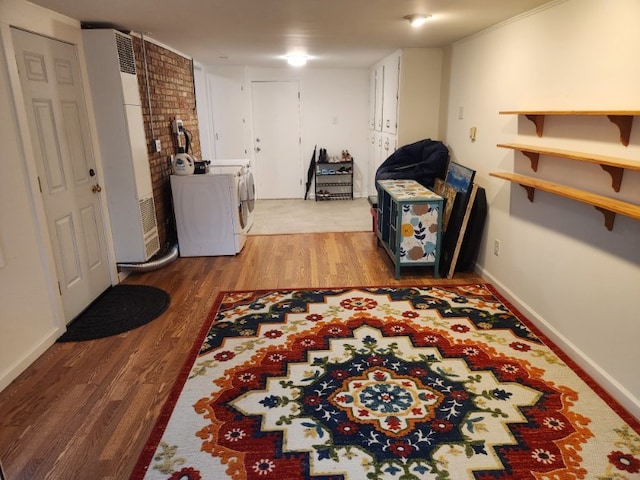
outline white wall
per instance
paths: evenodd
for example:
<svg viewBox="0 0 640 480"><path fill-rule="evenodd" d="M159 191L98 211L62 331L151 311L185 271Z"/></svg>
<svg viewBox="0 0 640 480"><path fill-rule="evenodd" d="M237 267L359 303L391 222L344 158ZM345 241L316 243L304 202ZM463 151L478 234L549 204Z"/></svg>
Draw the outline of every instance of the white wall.
<svg viewBox="0 0 640 480"><path fill-rule="evenodd" d="M445 138L454 159L477 170L477 182L487 190L489 213L479 260L480 272L526 311L577 361L640 418L640 350L637 345L640 334L640 222L617 214L612 232L605 229L602 214L590 206L539 191L531 204L520 186L488 176L490 171L513 171L580 188L640 205L640 172L625 171L620 194L612 191L610 177L597 165L542 156L537 174L530 169L529 160L520 153L495 147L497 143L520 143L615 156L640 162L640 118L636 118L628 148L620 143L618 129L604 117L546 117L543 138L536 135L533 124L523 117L499 115L500 110L538 109L543 110L640 110L640 31L636 26L640 15L640 3L636 0L567 0L554 3L453 45L444 66L450 65ZM469 140L469 128L477 126L477 142ZM493 255L494 238L500 240L500 256ZM459 106L464 108L464 119L458 119Z"/></svg>
<svg viewBox="0 0 640 480"><path fill-rule="evenodd" d="M443 51L439 48L404 48L402 52L402 65L399 83L398 120L399 118L398 145L403 146L427 138L435 140L441 139L440 124L442 68Z"/></svg>
<svg viewBox="0 0 640 480"><path fill-rule="evenodd" d="M367 119L368 115L369 75L368 69L309 69L301 79L301 117L303 163L307 166L315 146L326 148L328 155L340 155L343 149L348 150L354 159L354 197L366 196L369 178L368 137Z"/></svg>
<svg viewBox="0 0 640 480"><path fill-rule="evenodd" d="M329 155L339 155L343 149L347 149L354 158L354 196L365 196L367 191L368 173L368 154L367 129L369 74L368 69L317 69L307 66L303 68L281 68L275 69L252 67L245 67L246 80L244 102L240 108L246 109L244 115L249 132L247 144L248 154L253 162L252 126L250 88L250 81L299 81L301 89L301 112L302 162L305 175L315 146L326 148ZM238 73L222 67L205 67L212 74L237 79ZM220 112L215 112L213 116L220 122ZM214 101L211 108L217 108ZM225 109L231 108L226 104Z"/></svg>

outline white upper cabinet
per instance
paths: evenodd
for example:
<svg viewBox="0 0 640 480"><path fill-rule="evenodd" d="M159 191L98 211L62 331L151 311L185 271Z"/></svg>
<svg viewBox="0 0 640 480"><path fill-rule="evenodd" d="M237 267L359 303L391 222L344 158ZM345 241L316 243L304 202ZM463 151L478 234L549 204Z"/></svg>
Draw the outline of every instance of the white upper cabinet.
<svg viewBox="0 0 640 480"><path fill-rule="evenodd" d="M369 127L374 130L397 136L397 145L401 146L426 138L439 139L440 97L443 53L441 49L433 48L407 48L395 52L372 67L370 92L374 95L370 103L373 114L369 121Z"/></svg>
<svg viewBox="0 0 640 480"><path fill-rule="evenodd" d="M440 140L440 106L443 51L436 48L407 48L395 52L379 62L371 68L370 81L370 108L369 112L370 144L370 181L367 188L371 195L375 195L376 189L374 178L378 168L397 148L428 138L435 140Z"/></svg>
<svg viewBox="0 0 640 480"><path fill-rule="evenodd" d="M382 131L386 133L397 134L397 121L399 90L399 78L400 72L401 52L398 51L383 59L384 82L383 87L382 110Z"/></svg>
<svg viewBox="0 0 640 480"><path fill-rule="evenodd" d="M384 64L379 64L374 67L372 76L374 84L373 91L375 92L374 99L374 129L377 131L382 131L383 115L383 98L384 76Z"/></svg>
<svg viewBox="0 0 640 480"><path fill-rule="evenodd" d="M376 125L376 102L377 98L376 93L376 73L377 73L375 69L371 69L370 74L370 81L369 100L368 123L368 127L370 130L374 130Z"/></svg>

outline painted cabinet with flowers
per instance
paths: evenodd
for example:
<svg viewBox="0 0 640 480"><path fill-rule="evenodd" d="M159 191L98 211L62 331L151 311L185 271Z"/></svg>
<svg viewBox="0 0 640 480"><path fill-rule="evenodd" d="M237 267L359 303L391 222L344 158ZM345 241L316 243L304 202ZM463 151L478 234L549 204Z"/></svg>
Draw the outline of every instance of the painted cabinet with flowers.
<svg viewBox="0 0 640 480"><path fill-rule="evenodd" d="M396 279L400 278L400 268L408 266L433 266L433 277L439 277L439 271L442 223L442 214L443 198L420 184L413 180L381 180L377 182L378 200L378 219L376 232L378 245L384 247L394 263Z"/></svg>

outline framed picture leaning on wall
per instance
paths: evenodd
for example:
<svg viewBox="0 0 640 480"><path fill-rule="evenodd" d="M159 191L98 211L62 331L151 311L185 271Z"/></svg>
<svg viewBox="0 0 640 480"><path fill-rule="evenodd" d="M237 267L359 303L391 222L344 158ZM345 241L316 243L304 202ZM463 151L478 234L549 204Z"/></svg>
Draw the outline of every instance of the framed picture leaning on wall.
<svg viewBox="0 0 640 480"><path fill-rule="evenodd" d="M473 205L473 199L470 197L473 191L474 180L476 171L454 161L450 161L447 168L443 189L447 188L452 189L457 192L457 199L451 206L451 210L449 214L447 229L443 229L443 242L441 252L441 263L440 268L447 276L449 279L454 275L458 255L464 238L467 224L469 219L470 211Z"/></svg>
<svg viewBox="0 0 640 480"><path fill-rule="evenodd" d="M448 165L445 179L445 183L452 186L457 191L462 193L466 197L473 183L476 171L451 160Z"/></svg>
<svg viewBox="0 0 640 480"><path fill-rule="evenodd" d="M443 233L447 231L448 226L451 215L454 209L459 210L459 206L457 206L462 200L463 194L459 193L454 187L445 183L441 178L436 178L433 189L435 193L443 197L444 201L442 216L442 231Z"/></svg>

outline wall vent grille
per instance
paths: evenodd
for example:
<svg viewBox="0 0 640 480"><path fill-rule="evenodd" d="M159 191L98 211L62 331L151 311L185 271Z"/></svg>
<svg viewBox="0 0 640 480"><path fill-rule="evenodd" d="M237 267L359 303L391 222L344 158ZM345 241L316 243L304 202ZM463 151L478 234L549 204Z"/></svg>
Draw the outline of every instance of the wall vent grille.
<svg viewBox="0 0 640 480"><path fill-rule="evenodd" d="M116 34L116 39L119 62L121 72L136 75L136 70L132 38L124 35Z"/></svg>
<svg viewBox="0 0 640 480"><path fill-rule="evenodd" d="M156 234L149 238L145 240L145 254L147 259L151 258L154 254L158 252L160 248L159 239L158 235Z"/></svg>
<svg viewBox="0 0 640 480"><path fill-rule="evenodd" d="M155 207L154 200L152 196L139 200L140 215L141 215L143 233L145 236L156 227Z"/></svg>

